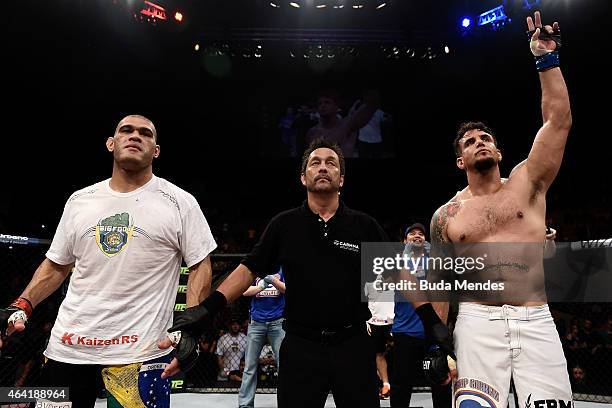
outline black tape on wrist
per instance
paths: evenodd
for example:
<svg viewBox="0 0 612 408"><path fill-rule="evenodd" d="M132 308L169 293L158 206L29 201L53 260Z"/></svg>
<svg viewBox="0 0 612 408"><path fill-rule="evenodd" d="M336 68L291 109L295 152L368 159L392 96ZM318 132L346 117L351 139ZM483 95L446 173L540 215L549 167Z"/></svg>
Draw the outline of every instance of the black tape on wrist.
<svg viewBox="0 0 612 408"><path fill-rule="evenodd" d="M227 304L227 299L220 291L215 291L207 297L201 304L201 305L205 307L209 313L213 316L225 308Z"/></svg>
<svg viewBox="0 0 612 408"><path fill-rule="evenodd" d="M441 321L439 317L435 311L430 303L425 303L427 304L422 305L415 309L420 318L422 322L426 327L430 327L435 324Z"/></svg>

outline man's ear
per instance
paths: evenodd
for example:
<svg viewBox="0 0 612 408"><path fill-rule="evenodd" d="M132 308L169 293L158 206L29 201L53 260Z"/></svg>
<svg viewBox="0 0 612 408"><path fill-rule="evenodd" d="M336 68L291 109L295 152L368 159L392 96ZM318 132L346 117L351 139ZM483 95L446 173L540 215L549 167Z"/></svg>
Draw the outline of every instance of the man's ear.
<svg viewBox="0 0 612 408"><path fill-rule="evenodd" d="M160 146L158 145L156 145L155 150L153 157L156 158L158 158L160 153Z"/></svg>
<svg viewBox="0 0 612 408"><path fill-rule="evenodd" d="M106 145L107 149L109 152L113 152L114 150L114 138L112 137L108 137L106 141Z"/></svg>
<svg viewBox="0 0 612 408"><path fill-rule="evenodd" d="M462 157L457 157L456 162L457 167L462 170L466 169L465 168L465 165Z"/></svg>
<svg viewBox="0 0 612 408"><path fill-rule="evenodd" d="M341 177L340 175L339 187L343 187L344 181L344 175L342 175Z"/></svg>
<svg viewBox="0 0 612 408"><path fill-rule="evenodd" d="M301 173L300 178L301 182L303 186L306 186L306 182L304 173Z"/></svg>

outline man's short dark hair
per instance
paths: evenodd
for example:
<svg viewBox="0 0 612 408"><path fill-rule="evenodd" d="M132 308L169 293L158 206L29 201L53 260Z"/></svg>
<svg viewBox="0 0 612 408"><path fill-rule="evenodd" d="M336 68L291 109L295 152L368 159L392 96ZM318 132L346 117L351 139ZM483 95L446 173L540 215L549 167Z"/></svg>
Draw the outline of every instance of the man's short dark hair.
<svg viewBox="0 0 612 408"><path fill-rule="evenodd" d="M151 123L152 124L153 136L156 143L157 145L159 140L156 126L152 120L145 116L140 114L127 114L117 123L116 127L115 132L117 131L119 127L119 123L128 117L134 117L139 118L143 120L145 120Z"/></svg>
<svg viewBox="0 0 612 408"><path fill-rule="evenodd" d="M497 141L495 136L492 131L487 125L482 122L462 122L459 127L454 142L454 148L456 156L460 157L462 153L462 148L459 142L464 136L468 131L475 130L480 130L490 134L493 138L494 143L497 147Z"/></svg>
<svg viewBox="0 0 612 408"><path fill-rule="evenodd" d="M309 157L312 152L317 149L322 148L327 148L332 150L338 155L340 168L340 174L343 175L345 174L345 161L343 153L340 147L337 143L322 138L318 138L313 141L304 152L303 157L302 155L301 173L305 173L307 166Z"/></svg>

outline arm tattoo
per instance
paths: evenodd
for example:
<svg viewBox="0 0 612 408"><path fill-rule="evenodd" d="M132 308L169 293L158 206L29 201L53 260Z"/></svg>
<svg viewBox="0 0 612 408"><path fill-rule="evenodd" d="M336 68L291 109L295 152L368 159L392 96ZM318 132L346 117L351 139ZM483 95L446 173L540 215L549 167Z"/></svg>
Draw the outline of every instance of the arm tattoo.
<svg viewBox="0 0 612 408"><path fill-rule="evenodd" d="M432 242L444 242L449 240L444 237L444 234L449 218L453 218L458 212L461 206L461 201L451 201L443 206L435 212L432 218L431 225L431 236Z"/></svg>

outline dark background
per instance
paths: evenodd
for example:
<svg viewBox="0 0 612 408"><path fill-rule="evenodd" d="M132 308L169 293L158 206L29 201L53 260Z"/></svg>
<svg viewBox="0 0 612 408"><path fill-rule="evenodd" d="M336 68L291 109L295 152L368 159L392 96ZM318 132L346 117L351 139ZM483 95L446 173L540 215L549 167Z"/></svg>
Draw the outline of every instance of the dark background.
<svg viewBox="0 0 612 408"><path fill-rule="evenodd" d="M364 1L364 9L353 8L316 10L313 6L295 9L278 0L279 10L262 1L158 1L170 11L180 8L186 16L182 24L171 21L148 24L132 17L142 2L119 0L37 2L26 0L7 8L4 19L3 80L2 190L0 201L0 232L50 238L71 192L111 176L112 161L103 144L121 117L134 112L149 116L158 127L161 156L154 165L154 172L193 193L199 201L215 233L245 234L249 228L258 232L274 213L299 204L305 195L299 180L299 161L274 154L281 140L276 125L286 106L314 99L319 88L334 87L342 92L345 109L366 88L375 87L381 91L383 109L393 115L392 141L395 157L381 160L350 159L343 196L349 206L370 213L383 223L394 240L403 226L416 220L428 222L431 214L465 185L465 176L455 167L452 143L457 125L464 120L484 120L495 130L503 155L502 176L526 157L541 122L539 80L526 38L524 18L530 11L523 8L523 1L504 1L512 22L497 30L475 28L464 34L458 25L462 17L499 5L502 1L393 1L378 11L373 1ZM607 0L541 1L543 22L559 21L563 32L562 67L569 88L574 121L561 170L548 195L549 223L559 229L561 240L611 237L608 132L610 73L604 56L609 46L605 33L610 14ZM289 52L299 53L318 44L355 48L357 52L324 62L289 57ZM417 50L416 57L387 58L393 46ZM235 56L210 57L210 49L228 44ZM436 55L433 59L419 57L429 46ZM252 55L256 45L262 45L262 58ZM441 52L445 44L452 50L448 55ZM194 43L200 43L201 52L194 52Z"/></svg>

